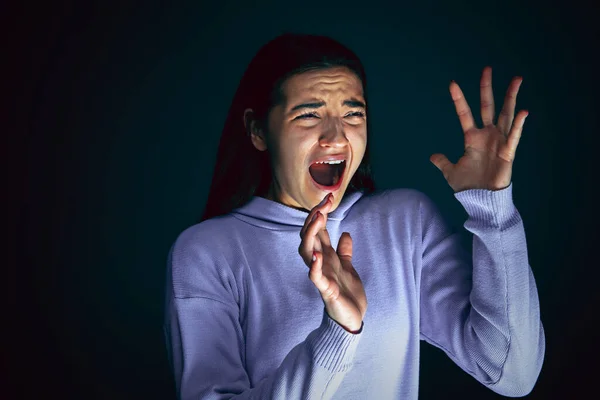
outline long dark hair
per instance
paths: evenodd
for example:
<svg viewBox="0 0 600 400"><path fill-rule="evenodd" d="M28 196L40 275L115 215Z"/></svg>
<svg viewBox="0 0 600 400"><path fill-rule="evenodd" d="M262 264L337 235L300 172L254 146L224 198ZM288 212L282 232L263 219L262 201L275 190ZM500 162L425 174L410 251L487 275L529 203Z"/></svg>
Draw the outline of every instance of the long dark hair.
<svg viewBox="0 0 600 400"><path fill-rule="evenodd" d="M266 132L269 111L281 100L283 82L294 75L311 70L340 66L349 67L362 81L365 102L367 95L367 83L365 71L358 57L349 49L329 37L314 35L285 33L270 41L259 50L248 66L241 80L229 110L219 144L216 162L205 211L200 221L226 214L248 202L252 196L266 196L272 180L272 172L268 151L260 151L255 148L244 126L243 114L245 109L250 108L254 110L254 117L260 127ZM376 191L370 163L368 140L362 161L346 189L346 195L360 190L367 194ZM371 138L368 122L367 118L367 132Z"/></svg>

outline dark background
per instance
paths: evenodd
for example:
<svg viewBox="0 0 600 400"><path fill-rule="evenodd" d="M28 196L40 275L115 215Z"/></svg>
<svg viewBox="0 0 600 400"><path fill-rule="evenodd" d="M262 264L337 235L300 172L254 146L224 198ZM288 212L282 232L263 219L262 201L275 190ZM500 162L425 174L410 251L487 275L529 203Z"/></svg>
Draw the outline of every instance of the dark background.
<svg viewBox="0 0 600 400"><path fill-rule="evenodd" d="M597 62L598 12L574 0L563 6L516 2L409 2L273 2L252 6L247 2L204 5L197 2L169 6L148 2L108 2L56 1L52 5L3 3L1 10L5 59L3 64L13 68L3 76L10 128L6 156L11 198L19 203L7 213L16 226L8 276L19 280L9 306L15 317L5 316L4 332L16 333L17 341L7 343L9 382L19 398L162 399L175 398L162 335L163 291L167 251L179 233L199 219L205 205L222 126L241 75L259 47L284 30L330 35L352 48L363 59L369 79L370 136L377 187L412 187L427 193L459 229L467 216L441 174L428 160L431 153L443 152L454 162L462 155L463 136L447 87L452 78L460 84L479 124L479 82L483 66L492 65L497 114L512 76L524 76L516 108L529 110L513 169L514 201L525 222L530 263L537 281L547 342L545 364L530 398L579 398L579 394L592 389L598 369L597 296L599 257L592 250L597 236L597 149ZM500 399L457 367L440 350L422 344L420 398Z"/></svg>

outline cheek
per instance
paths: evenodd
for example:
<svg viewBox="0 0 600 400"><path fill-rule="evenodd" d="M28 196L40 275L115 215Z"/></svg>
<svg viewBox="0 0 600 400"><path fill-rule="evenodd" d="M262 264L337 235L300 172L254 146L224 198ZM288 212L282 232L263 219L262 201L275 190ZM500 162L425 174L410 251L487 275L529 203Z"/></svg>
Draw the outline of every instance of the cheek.
<svg viewBox="0 0 600 400"><path fill-rule="evenodd" d="M289 143L287 148L281 150L277 162L278 167L277 167L279 175L289 177L287 178L295 179L301 168L304 162L300 155L300 152L297 144Z"/></svg>
<svg viewBox="0 0 600 400"><path fill-rule="evenodd" d="M361 163L365 153L366 149L367 140L366 136L366 132L358 132L351 140L350 144L351 142L353 157L352 168L351 172L354 174L358 169L358 168Z"/></svg>
<svg viewBox="0 0 600 400"><path fill-rule="evenodd" d="M366 149L367 139L366 130L359 130L355 132L348 138L352 147L353 151L357 157L363 155Z"/></svg>

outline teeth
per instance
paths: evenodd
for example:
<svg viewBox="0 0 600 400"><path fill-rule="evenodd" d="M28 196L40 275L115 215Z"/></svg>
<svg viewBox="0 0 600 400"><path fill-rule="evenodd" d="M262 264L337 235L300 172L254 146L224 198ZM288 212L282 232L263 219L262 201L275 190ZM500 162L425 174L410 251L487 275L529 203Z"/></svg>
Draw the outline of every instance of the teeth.
<svg viewBox="0 0 600 400"><path fill-rule="evenodd" d="M346 160L339 160L335 161L330 161L316 162L316 164L325 164L323 163L332 164L339 164L345 161Z"/></svg>

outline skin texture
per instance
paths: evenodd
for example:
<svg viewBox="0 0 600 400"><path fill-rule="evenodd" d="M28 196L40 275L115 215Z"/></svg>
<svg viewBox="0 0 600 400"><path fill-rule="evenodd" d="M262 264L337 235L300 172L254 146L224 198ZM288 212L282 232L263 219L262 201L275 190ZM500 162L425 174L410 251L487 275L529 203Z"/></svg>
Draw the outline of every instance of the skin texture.
<svg viewBox="0 0 600 400"><path fill-rule="evenodd" d="M333 249L326 227L327 214L336 208L364 155L367 141L366 120L366 109L355 104L343 104L347 101L365 103L361 80L345 66L307 72L289 78L283 85L284 101L272 109L268 119L268 134L260 130L252 119L252 109L246 110L244 116L246 127L250 124L252 142L258 151L268 151L272 160L274 180L267 198L297 209L308 210L309 214L300 233L301 241L298 252L309 269L309 277L321 294L328 315L350 333L359 333L367 307L367 301L362 281L352 265L352 240L348 231L341 234L337 250ZM317 158L341 153L346 155L346 170L340 188L332 193L323 192L313 184L309 172L310 163ZM324 102L319 108L292 109L299 104Z"/></svg>
<svg viewBox="0 0 600 400"><path fill-rule="evenodd" d="M272 109L268 119L268 134L252 126L251 140L258 151L268 151L272 161L274 179L267 198L297 209L308 211L315 207L327 193L317 188L312 182L309 172L310 162L318 157L341 153L346 154L346 171L340 188L334 192L335 198L331 211L336 209L364 155L367 141L366 118L366 109L359 107L351 107L342 103L346 100L357 100L365 104L361 80L347 67L335 67L326 69L306 72L289 78L282 86L284 101ZM324 102L324 106L314 109L302 109L291 111L297 104ZM252 110L248 109L245 114L251 114Z"/></svg>
<svg viewBox="0 0 600 400"><path fill-rule="evenodd" d="M349 332L356 333L360 332L368 304L363 284L352 263L352 256L353 252L352 239L348 232L343 232L338 242L337 251L331 245L329 234L326 229L327 214L331 209L334 199L332 194L326 196L323 202L316 206L309 214L300 233L302 240L298 250L309 269L309 277L321 294L328 315ZM311 250L315 257L311 259Z"/></svg>
<svg viewBox="0 0 600 400"><path fill-rule="evenodd" d="M506 93L504 104L496 124L493 123L494 115L494 101L492 87L492 68L488 66L483 69L480 82L481 112L483 125L482 129L476 126L469 106L458 84L452 80L449 88L464 134L464 155L453 165L444 154L435 153L429 159L443 174L448 183L455 192L471 189L501 190L509 186L511 181L513 163L525 120L529 113L525 110L520 111L514 119L517 93L523 80L521 76L513 78Z"/></svg>
<svg viewBox="0 0 600 400"><path fill-rule="evenodd" d="M363 109L342 104L347 100L364 102L361 81L345 66L303 73L290 78L283 84L284 102L273 109L268 118L268 135L256 128L251 109L245 110L244 121L249 121L253 145L260 151L269 151L272 160L274 180L267 198L295 208L310 211L300 232L301 241L298 252L310 270L309 277L321 294L328 314L349 332L358 333L368 306L362 282L352 264L352 239L347 231L341 235L336 251L332 247L326 227L327 214L336 208L361 161L366 147L366 115L358 116ZM502 190L510 185L515 153L528 112L523 110L514 118L516 97L523 78L515 76L509 86L498 122L494 124L494 102L491 83L491 67L485 67L480 81L481 108L483 127L477 129L470 109L458 84L452 80L449 89L464 133L465 153L454 165L442 154L433 154L429 159L443 174L448 183L455 192L472 189ZM308 170L311 161L319 157L340 153L347 154L347 169L341 187L334 193L324 193L313 184ZM320 108L291 111L297 104L323 102ZM300 117L302 113L310 113L309 117Z"/></svg>

